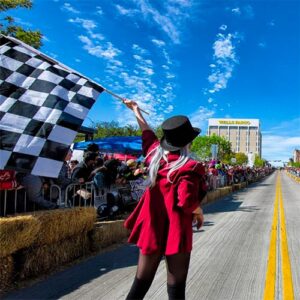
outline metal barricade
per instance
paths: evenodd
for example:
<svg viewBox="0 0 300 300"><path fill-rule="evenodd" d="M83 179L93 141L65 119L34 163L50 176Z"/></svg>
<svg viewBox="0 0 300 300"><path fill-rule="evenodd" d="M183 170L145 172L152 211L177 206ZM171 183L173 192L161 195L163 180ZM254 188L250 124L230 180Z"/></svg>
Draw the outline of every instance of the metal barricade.
<svg viewBox="0 0 300 300"><path fill-rule="evenodd" d="M26 212L27 210L27 197L25 189L22 186L18 188L7 190L0 190L0 206L1 204L0 212L0 216L3 217L7 216L7 214L12 215L13 215L19 212ZM25 198L21 199L20 194L24 192L24 197ZM17 203L19 202L23 202L24 203ZM8 203L8 201L10 202L12 203ZM20 207L21 205L22 204L22 207Z"/></svg>
<svg viewBox="0 0 300 300"><path fill-rule="evenodd" d="M64 206L66 207L83 206L87 206L88 202L88 206L92 206L93 199L94 193L95 188L93 182L87 182L82 184L76 183L69 184L66 188L64 194Z"/></svg>

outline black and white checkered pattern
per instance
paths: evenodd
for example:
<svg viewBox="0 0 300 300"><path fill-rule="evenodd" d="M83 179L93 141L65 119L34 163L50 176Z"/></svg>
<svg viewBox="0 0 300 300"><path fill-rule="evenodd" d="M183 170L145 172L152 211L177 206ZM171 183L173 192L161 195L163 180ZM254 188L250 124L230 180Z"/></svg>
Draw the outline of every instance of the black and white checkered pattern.
<svg viewBox="0 0 300 300"><path fill-rule="evenodd" d="M37 176L57 177L69 148L86 116L98 96L104 89L100 86L43 54L15 39L0 36L0 169L12 169L24 172L29 172Z"/></svg>

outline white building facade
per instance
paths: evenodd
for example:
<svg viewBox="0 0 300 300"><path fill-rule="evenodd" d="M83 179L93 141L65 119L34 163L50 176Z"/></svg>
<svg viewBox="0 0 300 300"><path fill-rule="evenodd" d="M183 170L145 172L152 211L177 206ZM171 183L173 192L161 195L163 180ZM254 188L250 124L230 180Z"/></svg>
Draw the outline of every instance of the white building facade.
<svg viewBox="0 0 300 300"><path fill-rule="evenodd" d="M210 118L208 126L208 135L210 136L214 134L223 137L231 142L232 150L234 152L241 152L247 154L251 153L258 154L261 158L261 151L262 137L260 129L260 121L257 119L230 119L226 118L222 119Z"/></svg>

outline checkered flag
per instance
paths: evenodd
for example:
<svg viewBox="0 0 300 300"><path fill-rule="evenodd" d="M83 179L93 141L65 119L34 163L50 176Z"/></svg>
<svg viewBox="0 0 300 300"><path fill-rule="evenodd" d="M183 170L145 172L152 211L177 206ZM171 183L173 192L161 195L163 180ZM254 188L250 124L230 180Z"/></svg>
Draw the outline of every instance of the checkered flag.
<svg viewBox="0 0 300 300"><path fill-rule="evenodd" d="M0 36L0 169L12 169L23 172L29 172L35 175L49 177L57 177L69 148L86 116L98 96L104 89L100 86L27 45L13 38Z"/></svg>

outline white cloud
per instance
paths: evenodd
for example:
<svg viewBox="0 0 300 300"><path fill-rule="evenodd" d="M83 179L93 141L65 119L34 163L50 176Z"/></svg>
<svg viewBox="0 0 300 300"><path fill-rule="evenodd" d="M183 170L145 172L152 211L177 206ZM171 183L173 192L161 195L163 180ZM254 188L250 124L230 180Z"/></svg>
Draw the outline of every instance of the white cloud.
<svg viewBox="0 0 300 300"><path fill-rule="evenodd" d="M262 42L258 43L258 46L261 48L265 48L266 47L266 43L265 42Z"/></svg>
<svg viewBox="0 0 300 300"><path fill-rule="evenodd" d="M89 31L91 31L91 30L96 28L97 27L96 22L92 20L79 18L78 17L75 19L69 19L68 21L71 23L77 23L81 25L82 25L83 28Z"/></svg>
<svg viewBox="0 0 300 300"><path fill-rule="evenodd" d="M262 155L264 159L271 160L281 160L287 162L293 155L293 150L300 148L300 117L292 120L282 122L276 126L262 132Z"/></svg>
<svg viewBox="0 0 300 300"><path fill-rule="evenodd" d="M231 9L231 11L234 15L248 19L252 19L253 18L255 14L254 13L253 7L250 5L246 5L242 7L236 7Z"/></svg>
<svg viewBox="0 0 300 300"><path fill-rule="evenodd" d="M81 13L72 6L71 5L70 3L64 3L64 5L60 8L63 10L68 11L72 13L78 14Z"/></svg>
<svg viewBox="0 0 300 300"><path fill-rule="evenodd" d="M43 35L42 40L46 42L50 42L50 40L47 36Z"/></svg>
<svg viewBox="0 0 300 300"><path fill-rule="evenodd" d="M122 69L111 65L107 68L108 72L111 76L107 77L108 87L120 94L126 92L126 97L137 101L143 109L149 112L151 116L149 122L153 127L158 125L163 121L165 113L170 113L174 109L172 102L175 97L174 90L174 85L166 75L165 79L160 76L160 82L159 86L155 83L156 77L155 66L150 58L152 53L137 44L132 44L132 65L128 62L127 66ZM116 118L121 125L130 124L137 124L134 116L118 103L116 103L116 107L119 117ZM173 77L173 75L169 72L169 77ZM165 58L164 53L162 58Z"/></svg>
<svg viewBox="0 0 300 300"><path fill-rule="evenodd" d="M185 21L189 19L195 5L193 1L181 0L172 0L161 2L164 4L159 5L159 9L155 9L153 2L146 0L132 0L132 3L136 5L136 8L127 8L120 5L115 5L119 13L124 16L133 17L139 17L139 20L145 22L149 23L151 26L156 25L158 29L164 32L170 39L174 44L179 44L181 41L181 34Z"/></svg>
<svg viewBox="0 0 300 300"><path fill-rule="evenodd" d="M150 76L154 74L154 73L153 69L150 68L145 66L141 66L139 67L145 74Z"/></svg>
<svg viewBox="0 0 300 300"><path fill-rule="evenodd" d="M268 160L281 160L287 162L293 155L293 150L297 148L299 148L300 142L300 136L296 137L289 137L278 135L263 135L262 140L262 157Z"/></svg>
<svg viewBox="0 0 300 300"><path fill-rule="evenodd" d="M164 41L156 39L152 39L152 42L159 47L165 46L166 44Z"/></svg>
<svg viewBox="0 0 300 300"><path fill-rule="evenodd" d="M300 117L294 119L282 122L276 126L271 128L268 132L268 134L273 134L275 135L279 133L280 131L280 135L293 136L300 136Z"/></svg>
<svg viewBox="0 0 300 300"><path fill-rule="evenodd" d="M88 53L94 56L99 57L106 59L110 59L114 58L119 55L120 55L121 51L113 46L112 43L108 42L102 45L94 45L94 43L86 36L80 35L79 37L80 41L84 44L84 49L88 51Z"/></svg>
<svg viewBox="0 0 300 300"><path fill-rule="evenodd" d="M99 33L93 33L92 31L88 31L89 34L91 38L102 41L106 39L105 38L103 34Z"/></svg>
<svg viewBox="0 0 300 300"><path fill-rule="evenodd" d="M208 101L210 103L212 103L214 101L213 98L209 98Z"/></svg>
<svg viewBox="0 0 300 300"><path fill-rule="evenodd" d="M146 54L148 54L148 51L145 49L136 44L133 44L132 47L133 50L137 53L141 55Z"/></svg>
<svg viewBox="0 0 300 300"><path fill-rule="evenodd" d="M142 57L140 55L134 54L133 56L135 59L140 61L141 59L142 61Z"/></svg>
<svg viewBox="0 0 300 300"><path fill-rule="evenodd" d="M227 25L224 24L220 26L219 29L225 31L227 29Z"/></svg>
<svg viewBox="0 0 300 300"><path fill-rule="evenodd" d="M173 105L169 105L169 106L165 108L165 112L168 114L172 112L174 109Z"/></svg>
<svg viewBox="0 0 300 300"><path fill-rule="evenodd" d="M171 78L175 78L176 77L175 74L168 72L166 72L166 78L171 79Z"/></svg>
<svg viewBox="0 0 300 300"><path fill-rule="evenodd" d="M77 63L81 62L81 60L77 58L76 57L75 62L79 62Z"/></svg>
<svg viewBox="0 0 300 300"><path fill-rule="evenodd" d="M127 9L120 5L116 4L115 6L118 12L122 15L128 16L132 16L138 13L138 10L134 9Z"/></svg>
<svg viewBox="0 0 300 300"><path fill-rule="evenodd" d="M202 129L202 133L204 133L204 129L207 127L208 119L214 117L212 116L216 113L215 112L214 110L211 110L202 106L200 106L190 117L190 118L192 125L198 127Z"/></svg>
<svg viewBox="0 0 300 300"><path fill-rule="evenodd" d="M237 7L232 9L231 8L232 13L236 15L241 15L241 11L239 7Z"/></svg>
<svg viewBox="0 0 300 300"><path fill-rule="evenodd" d="M103 11L101 7L99 6L97 6L96 9L96 14L99 15L103 15Z"/></svg>
<svg viewBox="0 0 300 300"><path fill-rule="evenodd" d="M121 61L124 57L123 52L112 43L107 41L107 38L98 29L98 25L94 20L75 17L68 20L75 25L80 25L82 32L77 36L83 45L83 49L87 51L89 54L99 58L98 62L102 63L105 74L101 79L101 84L115 92L121 96L136 100L143 108L151 114L150 123L155 126L159 125L163 121L165 113L169 113L174 110L173 103L175 96L174 90L176 86L173 81L175 74L171 68L173 64L169 54L166 49L166 43L160 39L153 39L152 43L158 47L161 60L158 64L152 62L152 53L147 49L137 44L132 45L131 52L127 50L127 60ZM119 116L117 119L123 125L137 122L134 117L120 102L116 101L115 107ZM174 1L174 5L188 5L187 1ZM124 10L123 11L121 6L117 7L120 13L132 13ZM159 78L159 84L155 81Z"/></svg>
<svg viewBox="0 0 300 300"><path fill-rule="evenodd" d="M216 40L213 45L214 54L213 55L213 60L214 60L213 64L210 64L211 72L208 78L209 83L214 86L208 90L212 94L226 88L227 86L228 80L232 77L232 73L236 64L239 62L236 55L236 45L239 41L239 37L237 33L233 34L230 33L226 34L219 33Z"/></svg>

